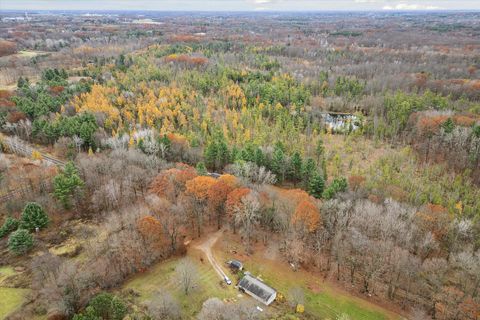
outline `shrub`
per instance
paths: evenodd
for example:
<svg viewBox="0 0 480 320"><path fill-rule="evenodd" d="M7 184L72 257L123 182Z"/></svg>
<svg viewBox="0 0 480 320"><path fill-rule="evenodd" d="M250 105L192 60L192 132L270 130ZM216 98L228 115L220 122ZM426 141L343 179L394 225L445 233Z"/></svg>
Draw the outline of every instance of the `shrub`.
<svg viewBox="0 0 480 320"><path fill-rule="evenodd" d="M454 131L455 125L453 121L452 118L448 118L442 125L442 127L446 133L452 133L453 129Z"/></svg>
<svg viewBox="0 0 480 320"><path fill-rule="evenodd" d="M345 178L338 178L333 180L333 181L323 193L323 198L327 199L332 199L338 192L342 192L346 191L347 187L347 182Z"/></svg>
<svg viewBox="0 0 480 320"><path fill-rule="evenodd" d="M473 134L478 138L480 138L480 125L475 125L473 128Z"/></svg>
<svg viewBox="0 0 480 320"><path fill-rule="evenodd" d="M43 209L39 204L35 203L28 203L25 207L22 213L21 220L21 227L28 230L32 231L36 229L37 227L41 229L46 227L49 223L49 219L47 215Z"/></svg>
<svg viewBox="0 0 480 320"><path fill-rule="evenodd" d="M93 312L93 314L101 319L110 320L122 320L127 313L127 308L124 302L119 298L109 293L101 293L96 296L89 301L89 306Z"/></svg>
<svg viewBox="0 0 480 320"><path fill-rule="evenodd" d="M7 218L2 226L1 228L0 226L0 238L2 238L17 229L19 225L19 221L11 217L7 217Z"/></svg>
<svg viewBox="0 0 480 320"><path fill-rule="evenodd" d="M28 231L29 230L21 229L16 230L18 231L13 232L10 236L8 240L8 246L9 250L10 250L16 254L21 255L19 254L24 254L30 250L33 246L34 242L33 237Z"/></svg>

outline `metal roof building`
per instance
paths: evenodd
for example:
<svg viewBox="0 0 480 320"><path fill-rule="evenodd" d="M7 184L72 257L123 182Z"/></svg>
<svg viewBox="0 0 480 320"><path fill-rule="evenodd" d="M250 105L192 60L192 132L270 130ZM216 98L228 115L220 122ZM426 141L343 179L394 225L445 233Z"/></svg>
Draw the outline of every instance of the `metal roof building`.
<svg viewBox="0 0 480 320"><path fill-rule="evenodd" d="M254 298L259 301L267 305L271 304L275 300L276 296L276 290L270 287L260 280L256 278L249 274L246 274L240 281L238 285L240 289Z"/></svg>
<svg viewBox="0 0 480 320"><path fill-rule="evenodd" d="M235 269L241 271L243 269L243 265L240 261L236 260L230 260L232 261L228 261L227 264L231 267L229 268Z"/></svg>

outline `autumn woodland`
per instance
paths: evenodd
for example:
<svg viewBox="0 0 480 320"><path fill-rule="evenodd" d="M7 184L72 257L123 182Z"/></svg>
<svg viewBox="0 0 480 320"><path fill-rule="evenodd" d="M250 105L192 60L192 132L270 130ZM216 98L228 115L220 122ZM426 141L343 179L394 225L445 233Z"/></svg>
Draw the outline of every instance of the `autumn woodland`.
<svg viewBox="0 0 480 320"><path fill-rule="evenodd" d="M480 15L476 13L269 13L203 14L126 12L87 14L81 12L28 14L6 11L0 13L0 319L116 319L324 319L337 320L401 319L480 320ZM276 300L267 307L235 287L247 271L276 290ZM225 263L234 259L243 262L245 270L234 272Z"/></svg>

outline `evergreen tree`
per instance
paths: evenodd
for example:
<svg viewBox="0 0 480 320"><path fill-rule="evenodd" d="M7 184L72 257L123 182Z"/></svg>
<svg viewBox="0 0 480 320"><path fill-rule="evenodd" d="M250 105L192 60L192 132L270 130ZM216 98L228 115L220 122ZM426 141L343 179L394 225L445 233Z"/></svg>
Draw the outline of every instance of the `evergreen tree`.
<svg viewBox="0 0 480 320"><path fill-rule="evenodd" d="M126 316L128 311L127 307L123 301L115 295L108 293L101 293L96 296L90 300L88 306L82 314L78 314L73 317L74 320L98 320L102 319L107 320L122 320Z"/></svg>
<svg viewBox="0 0 480 320"><path fill-rule="evenodd" d="M303 163L302 170L302 178L305 189L308 189L310 179L314 176L316 168L316 165L314 159L310 158L309 158Z"/></svg>
<svg viewBox="0 0 480 320"><path fill-rule="evenodd" d="M323 178L320 174L317 173L310 179L308 189L309 194L313 196L318 199L322 197L323 191L324 193L325 182Z"/></svg>
<svg viewBox="0 0 480 320"><path fill-rule="evenodd" d="M230 153L227 144L225 140L222 136L217 143L218 146L217 149L218 150L217 155L216 169L219 170L223 168L224 166L230 162Z"/></svg>
<svg viewBox="0 0 480 320"><path fill-rule="evenodd" d="M226 142L223 135L219 134L206 146L204 153L204 158L206 166L212 170L217 171L221 169L230 162L230 153Z"/></svg>
<svg viewBox="0 0 480 320"><path fill-rule="evenodd" d="M281 147L276 146L273 154L271 164L271 168L272 172L276 174L278 182L281 182L285 180L286 165L285 156L284 152Z"/></svg>
<svg viewBox="0 0 480 320"><path fill-rule="evenodd" d="M447 134L451 133L454 130L455 126L454 122L453 122L452 118L448 118L442 125L442 127Z"/></svg>
<svg viewBox="0 0 480 320"><path fill-rule="evenodd" d="M22 213L20 222L21 228L31 231L33 231L37 228L41 229L46 227L49 223L49 219L43 208L39 204L31 202L26 205Z"/></svg>
<svg viewBox="0 0 480 320"><path fill-rule="evenodd" d="M254 161L259 167L261 166L265 166L266 164L266 158L262 150L258 147L255 151L255 161Z"/></svg>
<svg viewBox="0 0 480 320"><path fill-rule="evenodd" d="M4 223L0 228L0 238L2 238L12 232L16 230L19 226L19 221L14 218L10 217L7 217Z"/></svg>
<svg viewBox="0 0 480 320"><path fill-rule="evenodd" d="M291 156L290 161L288 175L291 180L295 182L299 181L301 179L302 173L302 169L303 163L302 158L299 152L296 152Z"/></svg>
<svg viewBox="0 0 480 320"><path fill-rule="evenodd" d="M204 157L205 163L207 167L213 170L215 170L215 166L218 152L217 147L215 141L211 141L213 142L208 143L204 151Z"/></svg>
<svg viewBox="0 0 480 320"><path fill-rule="evenodd" d="M251 143L247 143L245 147L242 149L241 154L241 159L247 162L255 162L255 149L253 144Z"/></svg>
<svg viewBox="0 0 480 320"><path fill-rule="evenodd" d="M54 195L62 204L66 208L70 208L71 204L71 200L74 195L84 184L82 180L79 176L76 168L73 162L68 162L65 166L64 170L54 178Z"/></svg>
<svg viewBox="0 0 480 320"><path fill-rule="evenodd" d="M230 153L231 158L231 162L235 163L236 162L239 160L242 160L241 154L241 150L240 150L235 146L234 146L231 151L231 155Z"/></svg>
<svg viewBox="0 0 480 320"><path fill-rule="evenodd" d="M323 143L324 142L320 139L319 139L316 146L315 153L317 157L317 163L320 163L320 160L324 158L324 154L325 150Z"/></svg>
<svg viewBox="0 0 480 320"><path fill-rule="evenodd" d="M9 237L8 242L8 249L18 255L27 253L34 245L33 237L27 230L23 229L18 229L18 230L12 233Z"/></svg>
<svg viewBox="0 0 480 320"><path fill-rule="evenodd" d="M196 168L197 174L202 176L206 176L207 174L208 173L206 168L204 162L203 163L202 161L197 163Z"/></svg>
<svg viewBox="0 0 480 320"><path fill-rule="evenodd" d="M338 192L342 192L346 191L348 185L346 180L343 176L342 178L338 178L334 179L330 185L327 187L323 193L322 197L328 200L328 199L332 199Z"/></svg>

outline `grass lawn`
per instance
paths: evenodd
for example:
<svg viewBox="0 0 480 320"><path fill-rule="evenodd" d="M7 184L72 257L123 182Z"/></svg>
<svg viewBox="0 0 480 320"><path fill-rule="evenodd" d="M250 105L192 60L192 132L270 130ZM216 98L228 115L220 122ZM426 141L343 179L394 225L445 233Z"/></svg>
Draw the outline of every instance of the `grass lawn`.
<svg viewBox="0 0 480 320"><path fill-rule="evenodd" d="M182 258L173 258L163 262L159 263L146 272L138 275L126 282L122 289L132 289L140 293L140 297L138 298L138 302L145 302L152 298L158 290L166 290L176 298L180 305L185 318L193 318L200 310L204 301L212 297L217 297L221 299L229 299L236 298L238 292L231 286L220 286L221 279L211 266L206 260L202 263L200 260L200 253L196 250L191 249L187 255L196 263L199 275L198 287L187 296L185 296L179 283L176 278L175 269L177 265Z"/></svg>
<svg viewBox="0 0 480 320"><path fill-rule="evenodd" d="M28 289L24 289L10 288L0 287L0 319L4 319L7 315L19 308L29 290Z"/></svg>
<svg viewBox="0 0 480 320"><path fill-rule="evenodd" d="M4 319L7 315L11 313L21 306L24 300L25 296L29 291L28 289L11 288L3 287L1 286L3 281L7 278L16 274L15 270L11 267L7 266L2 266L0 269L0 319Z"/></svg>
<svg viewBox="0 0 480 320"><path fill-rule="evenodd" d="M0 285L2 284L3 280L7 278L16 274L15 270L11 267L7 266L4 266L0 267Z"/></svg>

